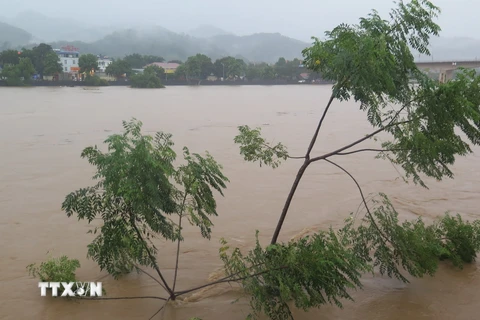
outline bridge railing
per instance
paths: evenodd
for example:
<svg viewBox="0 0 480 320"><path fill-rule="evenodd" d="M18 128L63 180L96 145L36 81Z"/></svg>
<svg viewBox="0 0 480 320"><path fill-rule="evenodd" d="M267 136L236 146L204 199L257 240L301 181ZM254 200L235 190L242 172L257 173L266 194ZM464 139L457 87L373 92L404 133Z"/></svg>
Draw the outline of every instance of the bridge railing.
<svg viewBox="0 0 480 320"><path fill-rule="evenodd" d="M477 64L477 62L480 66L480 60L447 60L443 61L415 61L416 64L442 64L449 63L447 64L455 63L459 64L464 63L473 63Z"/></svg>

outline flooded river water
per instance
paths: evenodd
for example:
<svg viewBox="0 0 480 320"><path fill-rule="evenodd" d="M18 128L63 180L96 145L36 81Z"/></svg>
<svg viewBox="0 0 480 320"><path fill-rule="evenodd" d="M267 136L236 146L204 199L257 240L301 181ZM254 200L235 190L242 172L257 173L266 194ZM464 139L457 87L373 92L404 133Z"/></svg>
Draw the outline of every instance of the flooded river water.
<svg viewBox="0 0 480 320"><path fill-rule="evenodd" d="M115 87L90 90L79 88L0 88L0 319L104 319L149 319L160 306L158 300L108 301L70 301L39 296L38 280L29 277L25 268L30 263L43 261L48 251L57 256L65 254L82 262L76 276L83 281L102 281L109 297L163 295L160 287L146 276L133 274L116 281L100 270L96 264L86 258L86 246L93 238L86 223L67 217L61 210L61 204L68 192L91 185L94 168L79 156L84 147L102 143L108 135L122 130L121 121L135 117L143 122L145 131L152 132L159 130L173 133L176 151L187 145L193 153L208 150L223 165L230 182L224 198L218 197L218 213L211 241L203 240L196 229L187 228L181 251L178 290L205 283L216 275L221 263L218 257L219 241L222 237L245 250L253 246L255 230L259 229L261 242L267 243L271 237L284 201L300 164L292 159L276 170L244 162L233 140L239 125L259 126L270 141L286 143L292 155L303 155L329 95L329 86L246 86L242 87L170 87L164 90L139 90ZM478 319L480 308L480 272L476 263L460 271L443 264L434 278L414 279L407 285L391 279L365 276L365 289L354 293L355 303L346 302L343 310L330 306L297 315L297 319ZM337 161L355 175L367 193L386 192L404 220L421 216L431 220L449 210L460 213L467 219L479 218L480 174L478 148L476 154L458 160L454 168L456 179L440 182L428 181L430 190L404 183L393 166L369 153L337 157ZM354 183L343 173L327 163L317 163L309 168L298 189L280 238L286 240L304 232L339 225L359 205L360 199ZM230 304L241 295L237 288L225 285L198 292L184 301L169 305L162 316L166 319L181 320L196 316L206 320L243 320L249 311L245 300ZM319 154L355 140L371 131L365 116L354 103L334 102L313 154ZM174 247L168 243L159 243L159 261L169 280L173 277ZM370 140L364 146L375 144Z"/></svg>

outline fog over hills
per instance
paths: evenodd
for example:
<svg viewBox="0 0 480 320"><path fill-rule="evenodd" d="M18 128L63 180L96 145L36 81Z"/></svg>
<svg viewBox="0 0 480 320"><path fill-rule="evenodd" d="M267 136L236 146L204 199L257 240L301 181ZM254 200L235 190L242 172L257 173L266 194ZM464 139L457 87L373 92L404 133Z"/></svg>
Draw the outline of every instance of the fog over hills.
<svg viewBox="0 0 480 320"><path fill-rule="evenodd" d="M80 48L84 52L103 54L115 57L122 57L128 54L135 53L157 55L170 59L178 59L183 60L197 53L203 53L215 59L230 55L235 56L241 56L252 62L275 62L281 57L288 59L301 58L301 51L309 44L277 34L256 34L248 36L222 35L202 39L183 34L178 34L160 27L156 27L149 30L135 29L130 29L114 32L97 41L89 43L76 41L72 42L61 41L51 44L57 47L70 44Z"/></svg>
<svg viewBox="0 0 480 320"><path fill-rule="evenodd" d="M480 57L480 39L476 39L467 37L440 37L431 39L431 56L420 56L415 58L420 61L439 61L462 60L475 60Z"/></svg>
<svg viewBox="0 0 480 320"><path fill-rule="evenodd" d="M288 59L301 58L301 51L309 44L275 33L259 33L247 36L239 36L211 25L202 25L186 33L178 33L159 26L135 26L130 28L91 26L86 25L74 20L62 18L52 18L34 11L24 11L7 21L13 26L20 27L26 31L24 35L17 33L15 42L10 38L10 47L15 48L27 45L32 41L36 43L46 42L55 47L59 47L69 44L79 48L83 52L102 54L117 57L122 57L128 54L135 53L157 55L170 59L179 59L184 60L189 56L199 53L205 54L215 59L228 55L240 57L253 62L275 62L280 56ZM29 38L24 37L28 33L33 35Z"/></svg>
<svg viewBox="0 0 480 320"><path fill-rule="evenodd" d="M11 48L15 48L22 45L28 44L33 39L32 35L24 30L8 24L0 21L0 50Z"/></svg>
<svg viewBox="0 0 480 320"><path fill-rule="evenodd" d="M120 26L105 26L89 24L70 18L63 18L51 17L32 10L21 12L11 18L0 18L0 50L10 48L19 49L23 46L30 46L34 43L46 42L57 48L68 44L76 46L84 53L102 54L117 57L122 57L128 54L136 53L162 56L168 60L177 59L184 60L189 56L199 53L205 54L215 59L229 55L242 58L252 62L275 62L280 56L287 59L301 58L301 52L309 43L291 38L277 33L261 33L239 36L210 24L204 24L184 33L176 32L160 26L156 26L146 23L142 26L137 25L129 26L125 23ZM473 60L480 56L480 40L466 37L441 37L431 39L431 48L432 56L416 56L417 61L446 60Z"/></svg>
<svg viewBox="0 0 480 320"><path fill-rule="evenodd" d="M116 28L103 26L87 25L81 21L81 18L67 18L51 17L32 10L31 10L21 12L14 17L6 20L0 20L22 29L32 34L37 42L49 42L62 40L67 41L84 41L89 42L98 40L109 33L113 32Z"/></svg>
<svg viewBox="0 0 480 320"><path fill-rule="evenodd" d="M199 38L209 38L221 35L233 35L233 33L224 30L214 26L210 25L202 25L190 31L189 30L188 34L194 37Z"/></svg>

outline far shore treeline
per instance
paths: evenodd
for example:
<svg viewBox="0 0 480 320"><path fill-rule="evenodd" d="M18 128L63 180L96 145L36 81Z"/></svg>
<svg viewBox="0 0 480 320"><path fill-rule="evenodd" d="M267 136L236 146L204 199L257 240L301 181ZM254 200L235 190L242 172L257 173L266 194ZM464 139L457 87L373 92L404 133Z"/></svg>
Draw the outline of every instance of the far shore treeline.
<svg viewBox="0 0 480 320"><path fill-rule="evenodd" d="M79 78L83 85L102 86L115 82L142 88L163 88L163 83L188 84L198 84L207 82L240 83L266 82L271 83L310 83L321 80L321 74L310 71L303 67L301 59L289 60L280 57L276 63L270 64L264 62L254 63L248 63L241 59L229 56L218 59L214 61L209 57L201 53L188 57L186 61L173 60L167 62L163 57L150 55L130 54L121 59L112 59L113 61L104 71L100 73L96 55L90 54L81 54L79 60ZM54 85L67 82L71 79L68 74L64 73L59 57L50 45L43 43L31 49L13 50L7 50L0 52L0 85L13 86L38 85ZM166 71L154 63L165 63L178 64L174 71ZM52 83L45 84L46 80Z"/></svg>

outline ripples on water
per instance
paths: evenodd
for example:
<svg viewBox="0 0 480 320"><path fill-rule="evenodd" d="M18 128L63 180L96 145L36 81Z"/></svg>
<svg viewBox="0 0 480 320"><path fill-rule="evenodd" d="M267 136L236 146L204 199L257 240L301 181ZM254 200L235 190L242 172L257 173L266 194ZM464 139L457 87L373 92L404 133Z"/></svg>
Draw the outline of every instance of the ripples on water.
<svg viewBox="0 0 480 320"><path fill-rule="evenodd" d="M68 219L60 208L66 193L90 185L93 168L80 158L81 150L88 145L101 144L109 134L122 130L121 121L136 117L144 122L144 131L152 133L161 130L172 133L178 152L185 144L194 152L210 151L223 166L230 181L225 198L218 198L219 212L211 242L202 239L195 229L187 228L180 261L179 290L220 278L219 239L224 236L231 244L246 250L252 246L256 229L260 230L261 240L265 244L270 237L299 164L292 160L275 170L244 163L232 141L238 125L259 126L271 141L281 141L288 146L292 155L302 155L330 92L328 86L292 86L246 87L171 87L164 90L136 90L114 87L92 91L79 88L28 88L22 89L0 88L0 144L2 159L0 163L0 239L2 244L0 266L0 319L147 319L160 307L155 300L70 302L40 297L37 281L26 274L25 265L44 260L47 251L80 259L82 266L76 275L81 279L102 281L110 296L159 295L159 286L146 276L130 275L119 281L114 281L86 257L86 245L93 239L86 232L90 226L73 218ZM415 279L408 286L391 279L365 277L365 290L353 294L357 303L347 302L344 310L327 306L318 311L298 315L298 319L477 319L478 309L480 276L475 263L460 271L442 265L435 278ZM356 176L367 194L381 191L388 194L404 219L422 217L433 219L448 210L458 212L468 218L478 217L478 201L480 190L477 154L458 160L455 169L456 179L442 182L429 181L430 190L405 184L390 163L373 159L373 153L339 157L338 162ZM319 163L310 167L301 183L283 230L282 239L287 240L331 225L340 226L349 213L356 210L360 200L355 185L337 169ZM165 314L166 319L187 319L193 316L202 317L206 320L243 319L249 311L245 300L230 304L241 295L238 288L224 285L206 289L168 307ZM320 153L349 142L371 131L365 117L353 103L334 103L320 134L315 153ZM168 278L173 278L174 248L171 244L162 243L161 264Z"/></svg>

